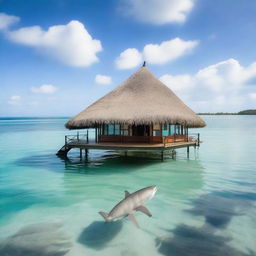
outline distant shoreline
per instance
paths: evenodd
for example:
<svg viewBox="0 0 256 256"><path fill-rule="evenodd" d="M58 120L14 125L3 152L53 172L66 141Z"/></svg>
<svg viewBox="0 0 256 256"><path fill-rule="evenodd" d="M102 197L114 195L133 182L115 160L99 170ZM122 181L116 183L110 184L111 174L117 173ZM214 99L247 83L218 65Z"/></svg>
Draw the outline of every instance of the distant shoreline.
<svg viewBox="0 0 256 256"><path fill-rule="evenodd" d="M196 113L199 115L256 115L256 110L242 110L244 111L240 111L235 113L224 112L210 113Z"/></svg>
<svg viewBox="0 0 256 256"><path fill-rule="evenodd" d="M25 120L40 119L69 119L72 117L65 117L59 116L61 117L54 116L46 117L42 116L44 117L0 117L0 120L17 120L17 119L21 120Z"/></svg>
<svg viewBox="0 0 256 256"><path fill-rule="evenodd" d="M69 116L51 116L33 117L29 117L23 116L25 117L0 117L0 120L24 120L41 119L69 119L73 117ZM210 113L206 112L196 113L199 115L256 115L256 109L252 110L245 110L238 112L234 113L226 112L222 112Z"/></svg>

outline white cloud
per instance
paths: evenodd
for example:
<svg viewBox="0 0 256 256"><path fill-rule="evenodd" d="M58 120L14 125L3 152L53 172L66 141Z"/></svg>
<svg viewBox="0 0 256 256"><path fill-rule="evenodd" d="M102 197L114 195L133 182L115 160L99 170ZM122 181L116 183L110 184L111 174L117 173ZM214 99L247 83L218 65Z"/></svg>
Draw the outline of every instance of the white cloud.
<svg viewBox="0 0 256 256"><path fill-rule="evenodd" d="M149 44L144 47L143 52L144 57L145 55L145 60L152 64L163 64L169 61L171 61L180 57L188 53L198 45L198 41L185 41L179 38L176 38L171 40L162 42L161 44Z"/></svg>
<svg viewBox="0 0 256 256"><path fill-rule="evenodd" d="M174 92L185 91L191 88L193 84L192 77L188 75L178 75L174 76L172 75L166 74L162 76L161 75L160 79L163 83L170 86L172 90L176 91Z"/></svg>
<svg viewBox="0 0 256 256"><path fill-rule="evenodd" d="M186 21L188 15L192 9L194 5L194 0L160 0L162 1L156 0L122 0L121 10L125 16L129 16L134 18L138 21L146 23L160 25L168 23L182 23Z"/></svg>
<svg viewBox="0 0 256 256"><path fill-rule="evenodd" d="M102 50L101 41L93 39L86 29L83 24L78 21L73 20L66 25L58 25L49 27L46 31L39 26L26 27L16 30L7 32L7 35L9 39L17 43L32 47L39 51L41 54L46 55L59 61L67 65L71 66L80 67L84 66L84 67L92 65L94 63L99 61L96 54Z"/></svg>
<svg viewBox="0 0 256 256"><path fill-rule="evenodd" d="M175 38L168 41L164 41L159 44L148 44L144 46L142 53L135 48L129 48L122 52L116 60L116 64L117 68L122 69L129 69L137 66L141 64L144 59L150 64L163 64L176 59L191 52L198 44L199 42L195 40L193 41L186 41L179 38Z"/></svg>
<svg viewBox="0 0 256 256"><path fill-rule="evenodd" d="M112 78L109 76L108 76L97 74L95 77L95 82L98 84L111 84L112 82Z"/></svg>
<svg viewBox="0 0 256 256"><path fill-rule="evenodd" d="M128 48L120 54L118 58L117 58L115 62L118 69L128 69L133 68L137 66L142 63L143 60L142 55L136 48Z"/></svg>
<svg viewBox="0 0 256 256"><path fill-rule="evenodd" d="M250 99L255 100L256 100L256 93L249 93L248 95Z"/></svg>
<svg viewBox="0 0 256 256"><path fill-rule="evenodd" d="M250 91L255 91L256 83L251 82L256 79L256 62L246 67L242 66L236 59L229 59L199 70L196 74L192 75L185 74L181 75L174 75L166 74L160 77L160 80L168 86L179 96L188 103L197 111L205 112L210 111L216 112L217 111L238 111L244 108L247 103L248 96L252 99L256 98L256 93Z"/></svg>
<svg viewBox="0 0 256 256"><path fill-rule="evenodd" d="M12 95L8 101L8 104L13 105L18 105L19 104L21 100L21 96L17 95L13 95L13 97Z"/></svg>
<svg viewBox="0 0 256 256"><path fill-rule="evenodd" d="M31 87L31 91L34 93L43 94L52 94L56 92L57 90L57 88L56 87L52 85L45 84L39 87Z"/></svg>
<svg viewBox="0 0 256 256"><path fill-rule="evenodd" d="M6 13L0 13L0 30L5 30L9 28L10 26L18 22L19 22L20 18L15 16L4 14Z"/></svg>

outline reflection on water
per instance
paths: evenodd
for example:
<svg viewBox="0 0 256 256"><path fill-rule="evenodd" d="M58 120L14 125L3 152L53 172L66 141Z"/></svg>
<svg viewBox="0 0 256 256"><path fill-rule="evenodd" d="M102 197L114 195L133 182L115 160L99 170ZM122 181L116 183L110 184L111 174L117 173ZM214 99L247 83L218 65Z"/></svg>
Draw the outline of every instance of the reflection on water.
<svg viewBox="0 0 256 256"><path fill-rule="evenodd" d="M0 255L3 256L61 256L66 254L70 249L72 245L68 236L60 229L62 225L55 223L39 223L26 226L19 230L18 232L4 240L4 241L0 243Z"/></svg>
<svg viewBox="0 0 256 256"><path fill-rule="evenodd" d="M78 242L84 245L92 248L98 250L104 248L108 242L110 242L121 230L122 226L122 222L120 219L119 221L111 222L95 221L93 222L82 231L78 238Z"/></svg>

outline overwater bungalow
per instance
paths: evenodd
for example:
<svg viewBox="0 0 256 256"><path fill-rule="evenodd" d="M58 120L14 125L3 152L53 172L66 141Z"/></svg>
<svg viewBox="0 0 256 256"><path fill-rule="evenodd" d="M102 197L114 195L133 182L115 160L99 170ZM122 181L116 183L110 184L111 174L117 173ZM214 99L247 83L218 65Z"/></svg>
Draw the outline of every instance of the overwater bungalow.
<svg viewBox="0 0 256 256"><path fill-rule="evenodd" d="M67 122L65 125L69 130L95 128L95 140L89 143L88 136L88 131L84 138L80 135L74 136L66 136L65 145L59 150L58 154L66 156L68 151L72 148L76 148L85 149L87 156L88 149L106 149L123 150L126 152L130 150L157 150L161 151L163 156L164 150L185 147L189 150L189 146L199 146L200 142L199 133L196 137L189 134L189 128L205 127L205 122L177 97L174 92L159 80L143 65L141 68L113 90L92 104Z"/></svg>

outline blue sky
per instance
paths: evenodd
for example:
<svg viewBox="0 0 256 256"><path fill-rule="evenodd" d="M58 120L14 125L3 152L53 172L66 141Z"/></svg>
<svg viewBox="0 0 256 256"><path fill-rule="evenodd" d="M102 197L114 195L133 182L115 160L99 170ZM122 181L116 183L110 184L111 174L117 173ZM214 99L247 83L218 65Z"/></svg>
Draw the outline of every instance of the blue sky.
<svg viewBox="0 0 256 256"><path fill-rule="evenodd" d="M78 113L91 103L111 90L138 69L145 59L149 69L196 112L238 111L244 109L255 108L256 104L256 0L250 0L147 0L14 0L0 0L0 116L69 116Z"/></svg>

